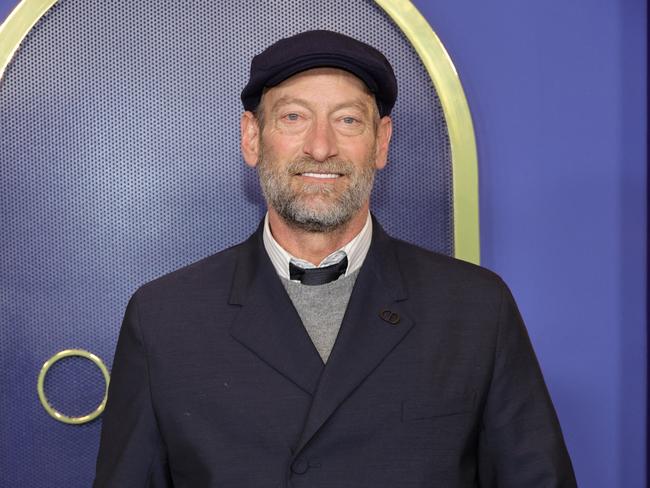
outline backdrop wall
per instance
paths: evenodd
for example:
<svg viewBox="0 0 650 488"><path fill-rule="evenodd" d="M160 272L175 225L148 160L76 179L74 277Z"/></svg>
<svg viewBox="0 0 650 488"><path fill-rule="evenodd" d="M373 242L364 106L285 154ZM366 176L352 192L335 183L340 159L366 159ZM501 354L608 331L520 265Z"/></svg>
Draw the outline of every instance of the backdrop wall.
<svg viewBox="0 0 650 488"><path fill-rule="evenodd" d="M486 4L464 0L446 2L414 1L444 42L460 73L474 118L479 152L482 264L500 273L512 287L527 323L560 417L581 487L641 487L645 484L646 356L645 292L647 263L645 259L646 219L646 4L641 0L564 2L560 0L532 3L499 0ZM0 20L5 18L16 0L0 0Z"/></svg>
<svg viewBox="0 0 650 488"><path fill-rule="evenodd" d="M479 155L482 264L500 273L514 290L537 352L561 420L580 486L591 487L645 487L646 351L646 141L646 4L643 0L522 2L503 0L492 2L414 0L449 49L463 82L475 123Z"/></svg>

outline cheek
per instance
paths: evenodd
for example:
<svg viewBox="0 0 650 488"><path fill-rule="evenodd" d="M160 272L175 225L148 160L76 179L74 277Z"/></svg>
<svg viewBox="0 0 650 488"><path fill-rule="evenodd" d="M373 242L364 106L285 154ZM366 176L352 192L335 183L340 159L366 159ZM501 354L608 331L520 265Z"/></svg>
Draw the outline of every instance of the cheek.
<svg viewBox="0 0 650 488"><path fill-rule="evenodd" d="M374 163L376 150L375 149L374 140L360 142L358 141L352 144L343 144L340 146L342 154L345 158L358 165L366 165L370 162Z"/></svg>
<svg viewBox="0 0 650 488"><path fill-rule="evenodd" d="M263 137L264 154L268 157L272 157L274 159L285 159L294 157L295 155L299 153L302 147L302 141L295 137L289 137L285 135L276 133L272 133Z"/></svg>

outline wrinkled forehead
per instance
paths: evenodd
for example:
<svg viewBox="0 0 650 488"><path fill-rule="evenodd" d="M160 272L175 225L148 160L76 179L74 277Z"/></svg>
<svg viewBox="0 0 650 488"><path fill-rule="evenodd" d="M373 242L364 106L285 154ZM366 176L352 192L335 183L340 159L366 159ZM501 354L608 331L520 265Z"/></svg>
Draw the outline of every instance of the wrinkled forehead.
<svg viewBox="0 0 650 488"><path fill-rule="evenodd" d="M359 78L353 74L340 68L324 67L319 67L303 71L288 78L275 86L265 88L257 111L263 108L268 109L280 103L298 102L306 105L310 103L328 103L332 105L361 105L374 112L378 110L375 98L367 85Z"/></svg>

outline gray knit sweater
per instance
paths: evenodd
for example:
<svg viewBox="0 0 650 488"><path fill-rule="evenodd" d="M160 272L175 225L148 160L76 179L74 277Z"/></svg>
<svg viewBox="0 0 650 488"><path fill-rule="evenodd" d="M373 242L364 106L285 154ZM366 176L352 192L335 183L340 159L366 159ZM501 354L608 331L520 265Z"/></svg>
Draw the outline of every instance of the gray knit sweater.
<svg viewBox="0 0 650 488"><path fill-rule="evenodd" d="M335 281L323 285L309 286L288 280L282 279L283 284L299 315L306 330L324 362L327 362L334 344L344 316L351 293L359 271L358 270L348 276L342 277Z"/></svg>

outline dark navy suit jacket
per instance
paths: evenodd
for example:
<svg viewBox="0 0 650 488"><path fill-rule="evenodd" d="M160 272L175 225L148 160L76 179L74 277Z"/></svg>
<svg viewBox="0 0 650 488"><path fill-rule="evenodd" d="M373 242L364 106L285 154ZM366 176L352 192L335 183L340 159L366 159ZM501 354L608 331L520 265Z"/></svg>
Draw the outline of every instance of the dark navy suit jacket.
<svg viewBox="0 0 650 488"><path fill-rule="evenodd" d="M95 487L303 487L307 488L524 487L572 487L576 485L558 421L518 310L505 284L492 272L389 238L375 221L372 244L359 275L331 356L325 366L302 324L263 247L260 229L248 241L149 283L136 292L129 303L117 347L102 432Z"/></svg>

